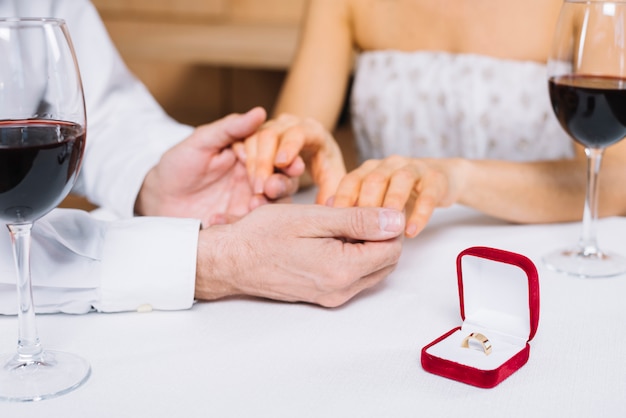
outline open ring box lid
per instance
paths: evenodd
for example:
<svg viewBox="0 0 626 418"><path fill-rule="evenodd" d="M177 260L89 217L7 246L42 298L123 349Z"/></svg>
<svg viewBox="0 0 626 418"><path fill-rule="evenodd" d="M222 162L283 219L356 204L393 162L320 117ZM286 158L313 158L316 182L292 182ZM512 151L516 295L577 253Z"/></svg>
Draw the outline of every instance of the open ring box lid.
<svg viewBox="0 0 626 418"><path fill-rule="evenodd" d="M461 252L457 258L457 271L462 325L451 330L424 347L421 353L421 365L426 371L475 386L486 388L494 387L521 367L527 362L530 352L529 342L537 331L539 316L539 286L537 269L531 260L522 255L502 250L485 247L472 247ZM491 353L487 355L478 341L470 340L469 347L462 347L463 340L472 333L481 333L490 341L492 348Z"/></svg>

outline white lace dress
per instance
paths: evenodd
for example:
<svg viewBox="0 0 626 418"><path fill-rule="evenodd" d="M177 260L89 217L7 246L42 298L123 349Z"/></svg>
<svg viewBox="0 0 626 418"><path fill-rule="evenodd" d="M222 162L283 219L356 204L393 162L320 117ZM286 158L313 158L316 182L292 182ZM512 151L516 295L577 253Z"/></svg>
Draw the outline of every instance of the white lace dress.
<svg viewBox="0 0 626 418"><path fill-rule="evenodd" d="M351 98L352 120L361 161L371 158L381 158L394 154L417 157L463 157L473 159L502 159L520 161L555 159L573 156L573 143L560 126L551 108L548 91L545 65L532 62L497 59L479 55L430 52L373 51L359 54Z"/></svg>

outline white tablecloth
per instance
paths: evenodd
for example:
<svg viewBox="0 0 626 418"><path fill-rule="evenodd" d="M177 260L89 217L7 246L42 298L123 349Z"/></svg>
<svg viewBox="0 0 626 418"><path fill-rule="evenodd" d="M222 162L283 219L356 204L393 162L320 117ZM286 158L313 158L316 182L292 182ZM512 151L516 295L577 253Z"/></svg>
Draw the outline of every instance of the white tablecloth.
<svg viewBox="0 0 626 418"><path fill-rule="evenodd" d="M190 311L172 312L37 316L43 346L78 353L92 362L92 377L82 388L58 398L27 404L0 403L0 417L344 417L625 417L626 407L626 276L607 279L577 279L547 271L539 260L546 251L577 242L580 224L519 226L505 224L461 207L439 210L424 233L406 243L398 268L384 283L337 309L250 299L235 299L196 304ZM420 348L460 323L455 258L461 250L479 244L521 253L536 262L540 274L541 312L538 334L531 342L530 361L494 389L481 389L424 372L420 364ZM598 224L601 247L625 253L626 218L607 218ZM0 317L0 352L14 350L17 328L16 317Z"/></svg>

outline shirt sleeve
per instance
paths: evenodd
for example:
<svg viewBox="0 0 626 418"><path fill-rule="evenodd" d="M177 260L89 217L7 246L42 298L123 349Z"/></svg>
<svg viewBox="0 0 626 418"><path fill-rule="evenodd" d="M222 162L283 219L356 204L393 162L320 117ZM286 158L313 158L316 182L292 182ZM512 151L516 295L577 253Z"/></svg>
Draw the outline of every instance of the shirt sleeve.
<svg viewBox="0 0 626 418"><path fill-rule="evenodd" d="M65 19L76 54L83 85L87 114L86 147L82 165L73 193L85 196L93 203L100 207L105 207L123 217L132 217L136 197L147 173L157 163L164 152L191 134L194 128L179 123L168 116L145 87L127 68L114 45L95 7L87 0L43 0L39 1L0 1L0 16L49 16Z"/></svg>
<svg viewBox="0 0 626 418"><path fill-rule="evenodd" d="M37 312L83 313L95 310L105 312L157 309L187 309L193 304L198 233L200 225L198 220L149 217L133 218L134 202L147 172L157 163L164 152L189 135L194 129L176 122L165 113L143 85L130 73L117 52L94 6L87 0L43 0L39 1L0 2L0 13L5 16L52 16L66 20L77 57L83 84L87 113L87 143L81 171L74 190L114 216L104 219L82 211L57 209L36 222L33 229L31 259L34 302ZM0 233L0 314L14 314L18 311L15 287L15 270L9 235Z"/></svg>
<svg viewBox="0 0 626 418"><path fill-rule="evenodd" d="M38 313L84 313L92 311L109 312L144 310L177 310L190 308L194 300L196 256L200 222L193 219L142 217L126 219L99 218L86 212L72 209L56 209L35 223L32 234L31 265L34 304ZM0 240L0 314L17 314L16 275L9 236L7 232Z"/></svg>
<svg viewBox="0 0 626 418"><path fill-rule="evenodd" d="M157 163L164 152L191 134L194 128L179 123L168 116L141 82L129 71L112 42L98 12L91 3L83 0L59 0L54 3L54 14L65 19L74 45L83 83L87 113L87 136L85 153L81 171L73 192L86 196L88 200L100 207L106 207L122 217L132 217L136 197L147 173Z"/></svg>

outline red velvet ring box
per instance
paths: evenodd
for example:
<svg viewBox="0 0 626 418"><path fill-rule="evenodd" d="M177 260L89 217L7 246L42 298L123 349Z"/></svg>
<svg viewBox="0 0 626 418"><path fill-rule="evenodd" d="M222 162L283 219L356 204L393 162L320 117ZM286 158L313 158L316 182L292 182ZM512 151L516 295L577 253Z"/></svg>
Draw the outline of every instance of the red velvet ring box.
<svg viewBox="0 0 626 418"><path fill-rule="evenodd" d="M523 366L529 358L530 350L529 342L536 333L539 319L539 286L537 269L531 260L520 254L487 247L471 247L461 252L457 258L457 271L462 325L451 330L424 347L421 353L421 365L426 371L482 388L492 388ZM491 346L489 355L478 340L471 338L466 345L462 342L472 333L480 333L488 339Z"/></svg>

